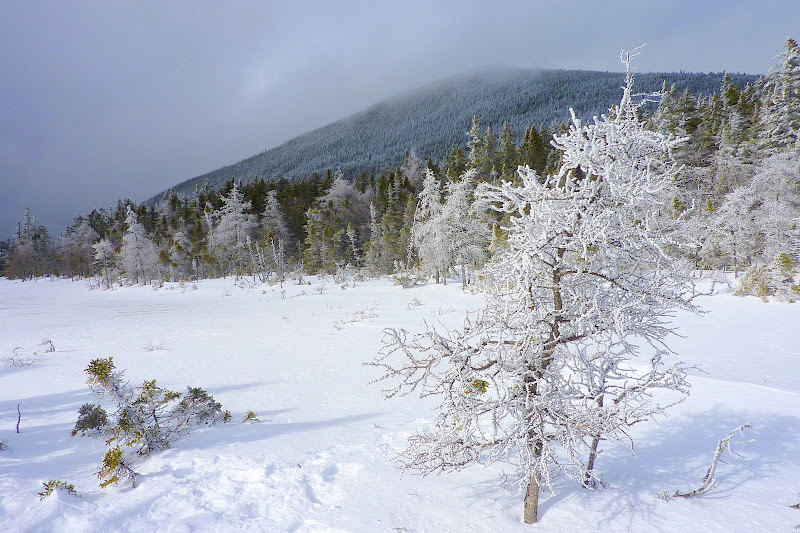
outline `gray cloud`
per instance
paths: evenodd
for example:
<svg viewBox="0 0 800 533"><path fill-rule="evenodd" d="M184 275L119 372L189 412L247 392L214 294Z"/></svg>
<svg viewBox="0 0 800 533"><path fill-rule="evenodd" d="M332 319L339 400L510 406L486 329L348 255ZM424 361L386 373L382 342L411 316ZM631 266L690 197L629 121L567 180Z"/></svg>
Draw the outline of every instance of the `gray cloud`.
<svg viewBox="0 0 800 533"><path fill-rule="evenodd" d="M53 2L6 2L0 5L0 47L5 51L0 76L0 238L11 234L26 205L57 235L78 214L125 196L140 201L182 180L234 162L361 109L385 97L453 73L491 65L618 70L618 49L649 43L638 64L640 71L735 71L755 73L767 71L787 35L800 29L800 4L736 2L560 2L524 0L517 2L432 2L407 0L402 2Z"/></svg>

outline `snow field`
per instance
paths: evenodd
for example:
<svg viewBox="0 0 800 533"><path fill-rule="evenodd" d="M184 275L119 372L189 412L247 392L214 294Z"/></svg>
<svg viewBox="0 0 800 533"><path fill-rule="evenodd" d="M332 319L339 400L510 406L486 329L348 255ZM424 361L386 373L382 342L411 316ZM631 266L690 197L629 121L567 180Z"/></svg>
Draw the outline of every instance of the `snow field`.
<svg viewBox="0 0 800 533"><path fill-rule="evenodd" d="M29 366L0 365L0 437L9 447L0 453L0 531L291 531L295 532L588 531L780 531L800 523L800 511L788 507L800 500L800 307L721 294L701 300L708 313L700 316L678 315L674 320L684 338L672 339L678 358L698 367L691 377L693 393L666 418L635 427L636 457L622 446L606 444L597 464L608 488L590 493L568 479L558 478L556 493L543 496L541 524L525 527L521 522L521 494L513 483L503 484L503 464L444 476L402 476L391 463L411 432L429 427L435 416L435 401L408 397L382 401L375 368L362 365L376 354L385 326L419 330L423 320L458 327L466 310L480 307L481 297L462 293L457 284L403 290L387 281L366 282L343 290L337 283L312 279L313 285L286 284L283 288L212 280L160 288L126 287L109 291L89 290L84 282L0 282L0 358L16 353L33 361ZM155 377L165 387L182 392L189 385L203 387L234 414L232 423L196 431L140 464L140 485L100 489L95 475L106 446L101 441L69 435L81 404L92 401L83 370L92 358L111 356L134 385ZM664 502L657 497L660 491L690 490L698 486L720 437L749 420L756 430L732 441L741 457L727 456L718 470L718 487L705 497ZM80 498L60 492L39 502L41 483L51 478L74 483ZM54 341L56 353L42 353L36 346L44 337ZM262 422L242 425L242 415L252 408ZM22 412L21 434L14 433L18 403Z"/></svg>

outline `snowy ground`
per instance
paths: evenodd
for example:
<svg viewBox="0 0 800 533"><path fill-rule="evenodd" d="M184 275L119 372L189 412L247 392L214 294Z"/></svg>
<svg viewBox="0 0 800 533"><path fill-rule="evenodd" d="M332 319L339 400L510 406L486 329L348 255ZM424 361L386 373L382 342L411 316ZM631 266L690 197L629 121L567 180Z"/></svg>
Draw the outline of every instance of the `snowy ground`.
<svg viewBox="0 0 800 533"><path fill-rule="evenodd" d="M660 422L637 427L637 457L622 447L607 446L597 462L608 488L590 493L568 479L558 479L557 493L544 495L540 525L521 525L521 495L513 484L502 485L502 466L437 477L402 476L390 463L410 432L431 422L433 403L411 398L382 401L378 386L366 383L377 376L374 369L361 364L375 356L384 326L418 328L424 318L458 326L466 309L480 306L480 297L463 294L455 284L404 290L382 280L343 290L332 282L302 286L239 288L229 279L160 288L130 287L109 291L89 290L85 282L12 282L0 278L0 358L17 353L35 362L21 367L0 364L0 437L9 447L0 453L0 531L168 531L413 532L788 531L800 522L800 511L789 507L800 500L800 304L764 303L723 294L703 299L708 314L675 318L684 338L673 340L681 359L697 365L691 397ZM180 391L188 385L204 387L234 415L233 423L195 432L142 464L139 487L99 489L95 474L104 450L103 442L69 435L81 404L91 401L83 370L91 359L111 356L134 384L154 377L165 387ZM718 487L705 497L664 502L657 497L661 490L692 489L700 483L718 439L735 427L751 420L757 432L733 442L742 457L730 457L718 472ZM74 483L81 497L60 493L40 502L37 493L48 478ZM57 352L44 354L36 345L44 338L52 339ZM263 422L250 425L238 421L251 408ZM18 403L23 414L19 435L15 434Z"/></svg>

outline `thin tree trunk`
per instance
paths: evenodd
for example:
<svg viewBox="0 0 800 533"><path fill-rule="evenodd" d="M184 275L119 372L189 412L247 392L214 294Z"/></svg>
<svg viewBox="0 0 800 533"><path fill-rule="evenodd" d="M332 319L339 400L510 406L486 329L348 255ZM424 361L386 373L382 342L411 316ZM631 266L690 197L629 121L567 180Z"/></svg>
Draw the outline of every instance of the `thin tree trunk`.
<svg viewBox="0 0 800 533"><path fill-rule="evenodd" d="M561 314L563 307L561 291L561 283L562 275L560 269L554 268L552 275L553 308L554 314L549 337L544 346L541 360L540 369L531 363L529 375L525 377L525 385L529 395L538 396L538 382L552 361L560 335L559 325L562 319ZM526 524L532 524L538 522L538 504L540 489L540 480L538 475L531 475L524 500L523 518ZM541 456L543 449L543 441L536 440L534 446L534 455L538 460ZM533 418L528 420L529 428L529 437L534 438ZM559 248L556 255L559 263L562 259L565 252L564 248Z"/></svg>
<svg viewBox="0 0 800 533"><path fill-rule="evenodd" d="M593 484L593 475L594 465L597 455L597 450L599 443L600 439L600 435L598 434L593 437L591 445L588 459L587 464L587 470L584 477L583 484L584 488L592 488Z"/></svg>
<svg viewBox="0 0 800 533"><path fill-rule="evenodd" d="M532 524L538 522L538 510L540 486L538 476L532 475L530 477L524 500L524 522L527 524Z"/></svg>
<svg viewBox="0 0 800 533"><path fill-rule="evenodd" d="M591 488L593 485L594 464L597 456L597 450L601 437L599 433L593 436L588 458L586 472L584 476L583 485L586 488ZM604 397L602 394L596 401L598 407L603 408Z"/></svg>

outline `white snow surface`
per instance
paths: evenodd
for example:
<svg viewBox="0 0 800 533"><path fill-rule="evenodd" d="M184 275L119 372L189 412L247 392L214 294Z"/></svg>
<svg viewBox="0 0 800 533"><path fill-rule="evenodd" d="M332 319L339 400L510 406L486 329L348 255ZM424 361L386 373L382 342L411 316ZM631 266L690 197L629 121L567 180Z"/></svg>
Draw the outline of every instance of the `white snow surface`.
<svg viewBox="0 0 800 533"><path fill-rule="evenodd" d="M343 290L338 284L313 279L313 285L237 286L231 278L190 284L91 290L85 282L55 281L13 282L0 277L0 359L16 354L33 361L26 367L0 363L0 437L9 448L0 452L0 531L192 532L233 531L294 532L648 532L736 532L789 531L800 522L800 511L789 506L800 502L800 304L768 303L723 293L701 299L706 315L679 315L673 320L683 338L673 338L674 358L697 366L691 376L692 394L665 418L635 426L636 456L627 447L606 443L597 463L607 488L589 492L570 479L558 478L554 493L543 493L539 525L527 526L521 522L522 494L516 484L502 480L514 467L500 464L441 476L401 475L392 462L410 432L431 426L436 401L407 397L383 401L379 385L368 385L378 370L362 364L376 355L385 326L421 330L423 320L456 328L467 310L481 306L481 296L463 293L456 283L403 289L385 281L366 282ZM99 488L96 475L105 447L101 440L69 435L81 404L95 401L85 383L84 369L92 358L111 356L133 385L154 377L164 387L183 392L188 385L203 387L234 414L232 423L198 430L141 463L139 486ZM717 472L718 485L705 497L659 500L660 491L690 490L699 486L719 438L748 421L756 430L734 439L733 447L742 456L726 455ZM37 493L49 478L75 483L79 497L60 491L40 502ZM256 412L262 422L244 425L240 419L249 409ZM57 351L45 354L36 344L51 338ZM22 414L19 434L15 433L18 403Z"/></svg>

